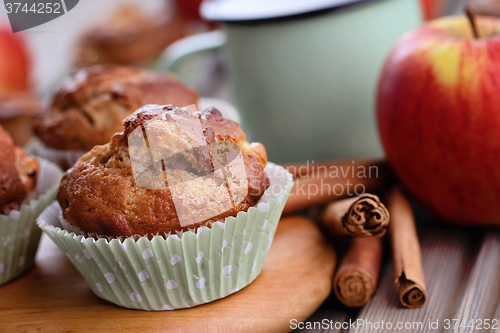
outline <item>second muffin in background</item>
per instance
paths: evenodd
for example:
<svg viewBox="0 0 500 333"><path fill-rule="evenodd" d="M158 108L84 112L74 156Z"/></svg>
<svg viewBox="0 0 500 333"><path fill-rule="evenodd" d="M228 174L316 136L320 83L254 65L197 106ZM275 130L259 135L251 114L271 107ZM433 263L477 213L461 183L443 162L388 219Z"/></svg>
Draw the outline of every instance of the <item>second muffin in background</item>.
<svg viewBox="0 0 500 333"><path fill-rule="evenodd" d="M30 152L59 164L64 169L69 168L81 155L95 146L107 143L113 134L120 131L122 126L122 120L144 104L172 104L184 106L195 104L198 98L197 93L180 82L173 74L158 73L131 67L104 65L86 68L75 72L67 79L63 83L54 95L49 108L41 120L35 127L35 132L40 141L29 148Z"/></svg>

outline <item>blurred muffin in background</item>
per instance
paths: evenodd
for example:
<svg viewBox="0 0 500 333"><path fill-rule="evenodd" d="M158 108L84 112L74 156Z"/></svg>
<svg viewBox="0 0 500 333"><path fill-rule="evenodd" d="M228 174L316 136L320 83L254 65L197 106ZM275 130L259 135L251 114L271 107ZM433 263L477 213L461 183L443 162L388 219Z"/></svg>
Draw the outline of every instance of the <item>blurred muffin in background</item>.
<svg viewBox="0 0 500 333"><path fill-rule="evenodd" d="M55 93L47 110L40 121L35 126L35 133L40 140L38 145L30 148L30 153L50 160L58 164L64 169L71 167L81 155L95 146L107 143L115 133L122 131L122 121L140 107L146 104L174 104L184 106L196 104L198 96L195 91L181 83L173 74L159 73L137 68L113 65L98 65L76 71L66 79Z"/></svg>
<svg viewBox="0 0 500 333"><path fill-rule="evenodd" d="M41 115L43 108L41 100L32 92L24 91L20 92L0 92L0 125L9 133L13 140L15 145L22 146L33 136L33 123L36 118Z"/></svg>
<svg viewBox="0 0 500 333"><path fill-rule="evenodd" d="M36 226L36 218L55 198L60 179L62 174L60 169L55 165L45 160L31 157L21 148L15 145L10 135L0 125L0 245L0 287L27 271L33 265L41 234L41 230Z"/></svg>
<svg viewBox="0 0 500 333"><path fill-rule="evenodd" d="M165 11L155 15L151 15L132 5L126 4L117 9L108 19L105 23L99 25L86 32L82 37L77 47L75 62L75 67L85 67L97 64L105 64L110 63L124 65L136 65L147 64L155 61L165 48L174 41L186 36L187 22L185 18L174 11L169 13Z"/></svg>
<svg viewBox="0 0 500 333"><path fill-rule="evenodd" d="M31 157L24 152L22 148L16 146L9 134L0 126L0 145L3 149L0 149L0 214L4 214L12 209L19 209L21 204L36 187L39 164L35 158Z"/></svg>

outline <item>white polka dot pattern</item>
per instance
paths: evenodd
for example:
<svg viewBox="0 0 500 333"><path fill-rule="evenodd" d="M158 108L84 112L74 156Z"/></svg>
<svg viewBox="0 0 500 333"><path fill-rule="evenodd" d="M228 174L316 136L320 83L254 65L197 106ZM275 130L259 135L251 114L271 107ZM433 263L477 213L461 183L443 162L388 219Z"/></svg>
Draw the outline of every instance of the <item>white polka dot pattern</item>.
<svg viewBox="0 0 500 333"><path fill-rule="evenodd" d="M170 260L170 263L172 266L175 265L181 261L181 257L177 254L175 254L175 256L174 254Z"/></svg>
<svg viewBox="0 0 500 333"><path fill-rule="evenodd" d="M232 265L229 265L222 268L222 275L228 275L230 274L232 269Z"/></svg>
<svg viewBox="0 0 500 333"><path fill-rule="evenodd" d="M216 222L209 228L200 226L195 233L189 231L169 235L166 239L160 236L94 240L54 229L53 235L47 230L55 225L41 223L41 227L58 245L63 244L63 251L70 254L70 260L79 270L97 295L118 305L134 309L153 310L171 310L206 303L238 291L255 279L264 263L269 245L276 229L280 214L286 201L286 196L282 196L282 203L278 204L279 194L273 194L247 212L240 212L236 218L232 217L223 222ZM56 204L51 212L49 216L60 216L60 207Z"/></svg>
<svg viewBox="0 0 500 333"><path fill-rule="evenodd" d="M145 281L150 278L149 277L148 273L145 270L141 271L138 275L138 277L141 282Z"/></svg>
<svg viewBox="0 0 500 333"><path fill-rule="evenodd" d="M268 203L262 202L258 204L258 207L259 211L265 213L269 211L270 205Z"/></svg>
<svg viewBox="0 0 500 333"><path fill-rule="evenodd" d="M79 255L77 254L75 254L74 257L75 258L77 262L82 263L83 263L83 262Z"/></svg>
<svg viewBox="0 0 500 333"><path fill-rule="evenodd" d="M197 264L199 264L204 256L204 252L200 251L197 256L195 260Z"/></svg>
<svg viewBox="0 0 500 333"><path fill-rule="evenodd" d="M142 297L141 295L134 292L133 291L130 295L131 300L137 302L142 302Z"/></svg>
<svg viewBox="0 0 500 333"><path fill-rule="evenodd" d="M92 257L90 253L87 249L85 249L82 251L85 256L87 259L91 259Z"/></svg>
<svg viewBox="0 0 500 333"><path fill-rule="evenodd" d="M203 277L199 280L198 281L197 283L196 281L196 286L198 289L202 289L205 285L206 283L206 279L207 278Z"/></svg>
<svg viewBox="0 0 500 333"><path fill-rule="evenodd" d="M248 254L252 249L252 244L250 241L244 251L245 254Z"/></svg>
<svg viewBox="0 0 500 333"><path fill-rule="evenodd" d="M104 276L106 280L109 283L107 284L112 284L115 280L115 275L112 273L108 273L104 274Z"/></svg>
<svg viewBox="0 0 500 333"><path fill-rule="evenodd" d="M122 263L115 257L114 256L114 261L118 263L120 267L121 269L122 267Z"/></svg>
<svg viewBox="0 0 500 333"><path fill-rule="evenodd" d="M167 284L167 288L170 289L174 289L178 287L178 286L177 282L171 279L169 280L168 280Z"/></svg>
<svg viewBox="0 0 500 333"><path fill-rule="evenodd" d="M262 229L264 231L266 228L269 221L267 218L264 222Z"/></svg>
<svg viewBox="0 0 500 333"><path fill-rule="evenodd" d="M144 259L147 259L153 257L154 255L151 249L146 249L144 250L142 255Z"/></svg>

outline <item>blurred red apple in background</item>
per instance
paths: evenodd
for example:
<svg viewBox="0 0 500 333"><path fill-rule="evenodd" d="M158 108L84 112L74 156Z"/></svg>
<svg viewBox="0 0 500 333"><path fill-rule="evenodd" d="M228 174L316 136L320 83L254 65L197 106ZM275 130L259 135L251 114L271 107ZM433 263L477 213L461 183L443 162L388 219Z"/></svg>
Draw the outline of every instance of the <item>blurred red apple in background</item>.
<svg viewBox="0 0 500 333"><path fill-rule="evenodd" d="M12 33L10 28L4 26L0 26L0 91L22 91L28 89L29 85L29 75L30 67L27 50L21 34L17 33L16 34Z"/></svg>
<svg viewBox="0 0 500 333"><path fill-rule="evenodd" d="M379 129L386 156L407 189L425 206L442 218L455 222L474 224L500 224L500 20L495 18L476 18L480 39L474 39L471 27L465 17L450 17L431 22L420 29L403 37L394 48L385 64L379 83L377 110Z"/></svg>
<svg viewBox="0 0 500 333"><path fill-rule="evenodd" d="M176 0L174 1L180 13L184 15L186 18L191 19L197 19L197 20L201 19L200 15L199 14L199 8L203 0Z"/></svg>
<svg viewBox="0 0 500 333"><path fill-rule="evenodd" d="M445 0L421 0L422 8L425 20L429 20L434 19L441 16L443 13L443 7L445 7Z"/></svg>

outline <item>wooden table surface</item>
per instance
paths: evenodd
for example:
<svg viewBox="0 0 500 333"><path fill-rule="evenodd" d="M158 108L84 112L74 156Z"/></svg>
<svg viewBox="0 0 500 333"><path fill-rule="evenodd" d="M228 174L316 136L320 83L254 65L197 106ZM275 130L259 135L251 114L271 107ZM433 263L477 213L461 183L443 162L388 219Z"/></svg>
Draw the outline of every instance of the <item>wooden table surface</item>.
<svg viewBox="0 0 500 333"><path fill-rule="evenodd" d="M427 302L422 308L408 309L401 306L394 285L394 274L390 255L385 256L385 262L376 291L371 301L361 309L350 309L340 304L332 294L317 311L296 332L319 333L355 333L360 332L395 333L425 333L429 332L460 333L500 333L500 231L475 228L457 227L423 215L421 210L417 210L417 221L422 252L422 259L428 294ZM369 326L348 326L348 330L340 328L339 324L353 322L360 320L374 324L389 323L395 326L399 323L411 328L398 329L385 327L377 329ZM437 329L428 329L429 322L438 323ZM320 326L324 319L333 326ZM477 326L464 327L472 323ZM450 327L445 326L449 319ZM478 330L481 322L483 328ZM489 322L489 326L484 322Z"/></svg>
<svg viewBox="0 0 500 333"><path fill-rule="evenodd" d="M335 262L334 252L315 225L308 220L300 217L288 217L281 221L261 275L251 285L224 299L190 309L158 312L150 312L120 308L95 296L86 283L62 252L44 235L37 257L35 268L20 278L0 288L0 332L85 332L98 331L167 332L289 332L291 319L306 320L329 295Z"/></svg>

